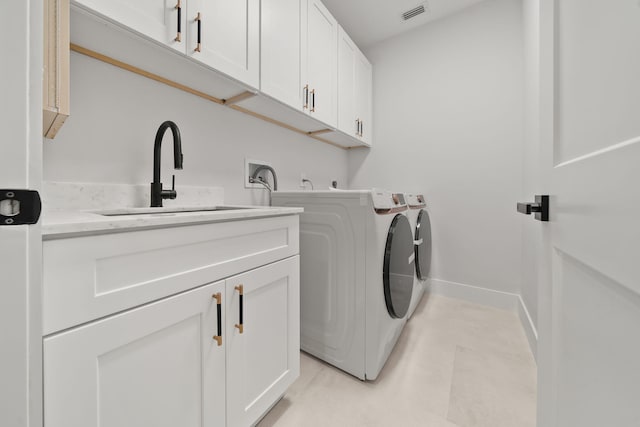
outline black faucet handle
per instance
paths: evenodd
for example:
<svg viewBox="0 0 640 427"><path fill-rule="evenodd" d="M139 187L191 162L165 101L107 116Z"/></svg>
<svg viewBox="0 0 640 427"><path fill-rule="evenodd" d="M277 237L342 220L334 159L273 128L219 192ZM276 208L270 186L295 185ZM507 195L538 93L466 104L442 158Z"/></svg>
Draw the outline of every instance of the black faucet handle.
<svg viewBox="0 0 640 427"><path fill-rule="evenodd" d="M172 175L172 186L171 190L162 190L161 194L161 198L164 199L172 199L172 200L177 198L177 193L175 190L175 175Z"/></svg>

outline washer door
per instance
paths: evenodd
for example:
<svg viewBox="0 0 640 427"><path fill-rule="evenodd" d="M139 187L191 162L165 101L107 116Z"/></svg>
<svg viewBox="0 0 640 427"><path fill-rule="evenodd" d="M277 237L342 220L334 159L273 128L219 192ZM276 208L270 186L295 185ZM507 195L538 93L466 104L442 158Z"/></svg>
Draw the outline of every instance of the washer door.
<svg viewBox="0 0 640 427"><path fill-rule="evenodd" d="M414 271L414 250L413 237L410 224L406 216L399 214L393 218L386 241L383 269L383 278L385 301L388 312L392 318L403 318L406 314L410 304L413 287Z"/></svg>
<svg viewBox="0 0 640 427"><path fill-rule="evenodd" d="M430 271L432 247L431 238L431 226L429 216L426 210L421 209L418 216L415 234L415 240L420 243L415 245L415 264L417 277L421 280L427 280Z"/></svg>

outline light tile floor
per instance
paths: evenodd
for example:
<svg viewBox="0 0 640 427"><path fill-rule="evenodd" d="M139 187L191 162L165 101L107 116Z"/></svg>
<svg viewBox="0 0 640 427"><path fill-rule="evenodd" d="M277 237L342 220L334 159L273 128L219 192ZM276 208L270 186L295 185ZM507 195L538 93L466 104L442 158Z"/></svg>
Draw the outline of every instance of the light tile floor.
<svg viewBox="0 0 640 427"><path fill-rule="evenodd" d="M363 382L305 353L301 353L301 375L282 399L258 425L258 427L367 426L482 427L534 427L536 407L536 366L516 313L487 307L436 295L427 295L422 300L412 318L407 324L393 352L376 381Z"/></svg>

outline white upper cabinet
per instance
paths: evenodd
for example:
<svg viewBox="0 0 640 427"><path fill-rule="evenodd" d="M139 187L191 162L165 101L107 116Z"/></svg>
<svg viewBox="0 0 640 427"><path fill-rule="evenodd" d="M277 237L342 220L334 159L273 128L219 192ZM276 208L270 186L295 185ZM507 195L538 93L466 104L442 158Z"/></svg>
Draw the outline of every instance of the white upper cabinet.
<svg viewBox="0 0 640 427"><path fill-rule="evenodd" d="M71 43L208 95L211 100L325 142L344 147L371 145L371 65L362 54L320 0L72 0ZM182 55L168 55L166 47L179 51Z"/></svg>
<svg viewBox="0 0 640 427"><path fill-rule="evenodd" d="M303 85L301 70L301 52L302 38L301 28L303 16L302 6L307 0L262 0L261 9L261 81L260 88L262 92L298 110L303 110Z"/></svg>
<svg viewBox="0 0 640 427"><path fill-rule="evenodd" d="M134 1L120 0L74 0L75 4L103 16L108 19L188 55L208 66L256 89L259 85L259 38L260 0L138 0Z"/></svg>
<svg viewBox="0 0 640 427"><path fill-rule="evenodd" d="M356 101L356 89L355 85L356 79L355 63L356 63L357 48L346 32L340 26L338 40L338 129L347 134L353 136L359 136L359 118L357 114Z"/></svg>
<svg viewBox="0 0 640 427"><path fill-rule="evenodd" d="M367 59L349 37L347 33L340 27L338 43L338 129L349 136L357 138L367 145L371 145L372 95L372 67Z"/></svg>
<svg viewBox="0 0 640 427"><path fill-rule="evenodd" d="M304 106L312 116L328 125L333 127L337 127L337 99L338 95L337 82L337 49L338 23L322 3L318 0L307 0L306 20L303 18L303 56L302 61L303 78L305 82L304 97Z"/></svg>
<svg viewBox="0 0 640 427"><path fill-rule="evenodd" d="M107 18L179 51L185 52L186 46L184 34L186 15L186 0L138 0L134 1L126 0L73 0L74 3L95 12Z"/></svg>
<svg viewBox="0 0 640 427"><path fill-rule="evenodd" d="M259 31L260 21L260 0L187 0L187 15L188 35L187 54L212 67L244 83L257 88L259 84L260 35Z"/></svg>
<svg viewBox="0 0 640 427"><path fill-rule="evenodd" d="M371 146L372 142L372 122L373 118L372 107L372 65L364 55L359 51L357 51L355 61L355 77L356 99L355 104L357 117L360 122L359 138L366 144Z"/></svg>

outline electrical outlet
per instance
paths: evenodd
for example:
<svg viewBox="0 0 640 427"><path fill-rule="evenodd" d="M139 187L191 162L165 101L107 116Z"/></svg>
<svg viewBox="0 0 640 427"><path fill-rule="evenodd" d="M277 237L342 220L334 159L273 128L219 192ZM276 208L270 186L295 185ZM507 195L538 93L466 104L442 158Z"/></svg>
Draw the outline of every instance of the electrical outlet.
<svg viewBox="0 0 640 427"><path fill-rule="evenodd" d="M245 158L244 188L259 188L264 189L263 185L249 182L249 179L258 167L264 165L273 167L271 163L260 160L250 159Z"/></svg>

